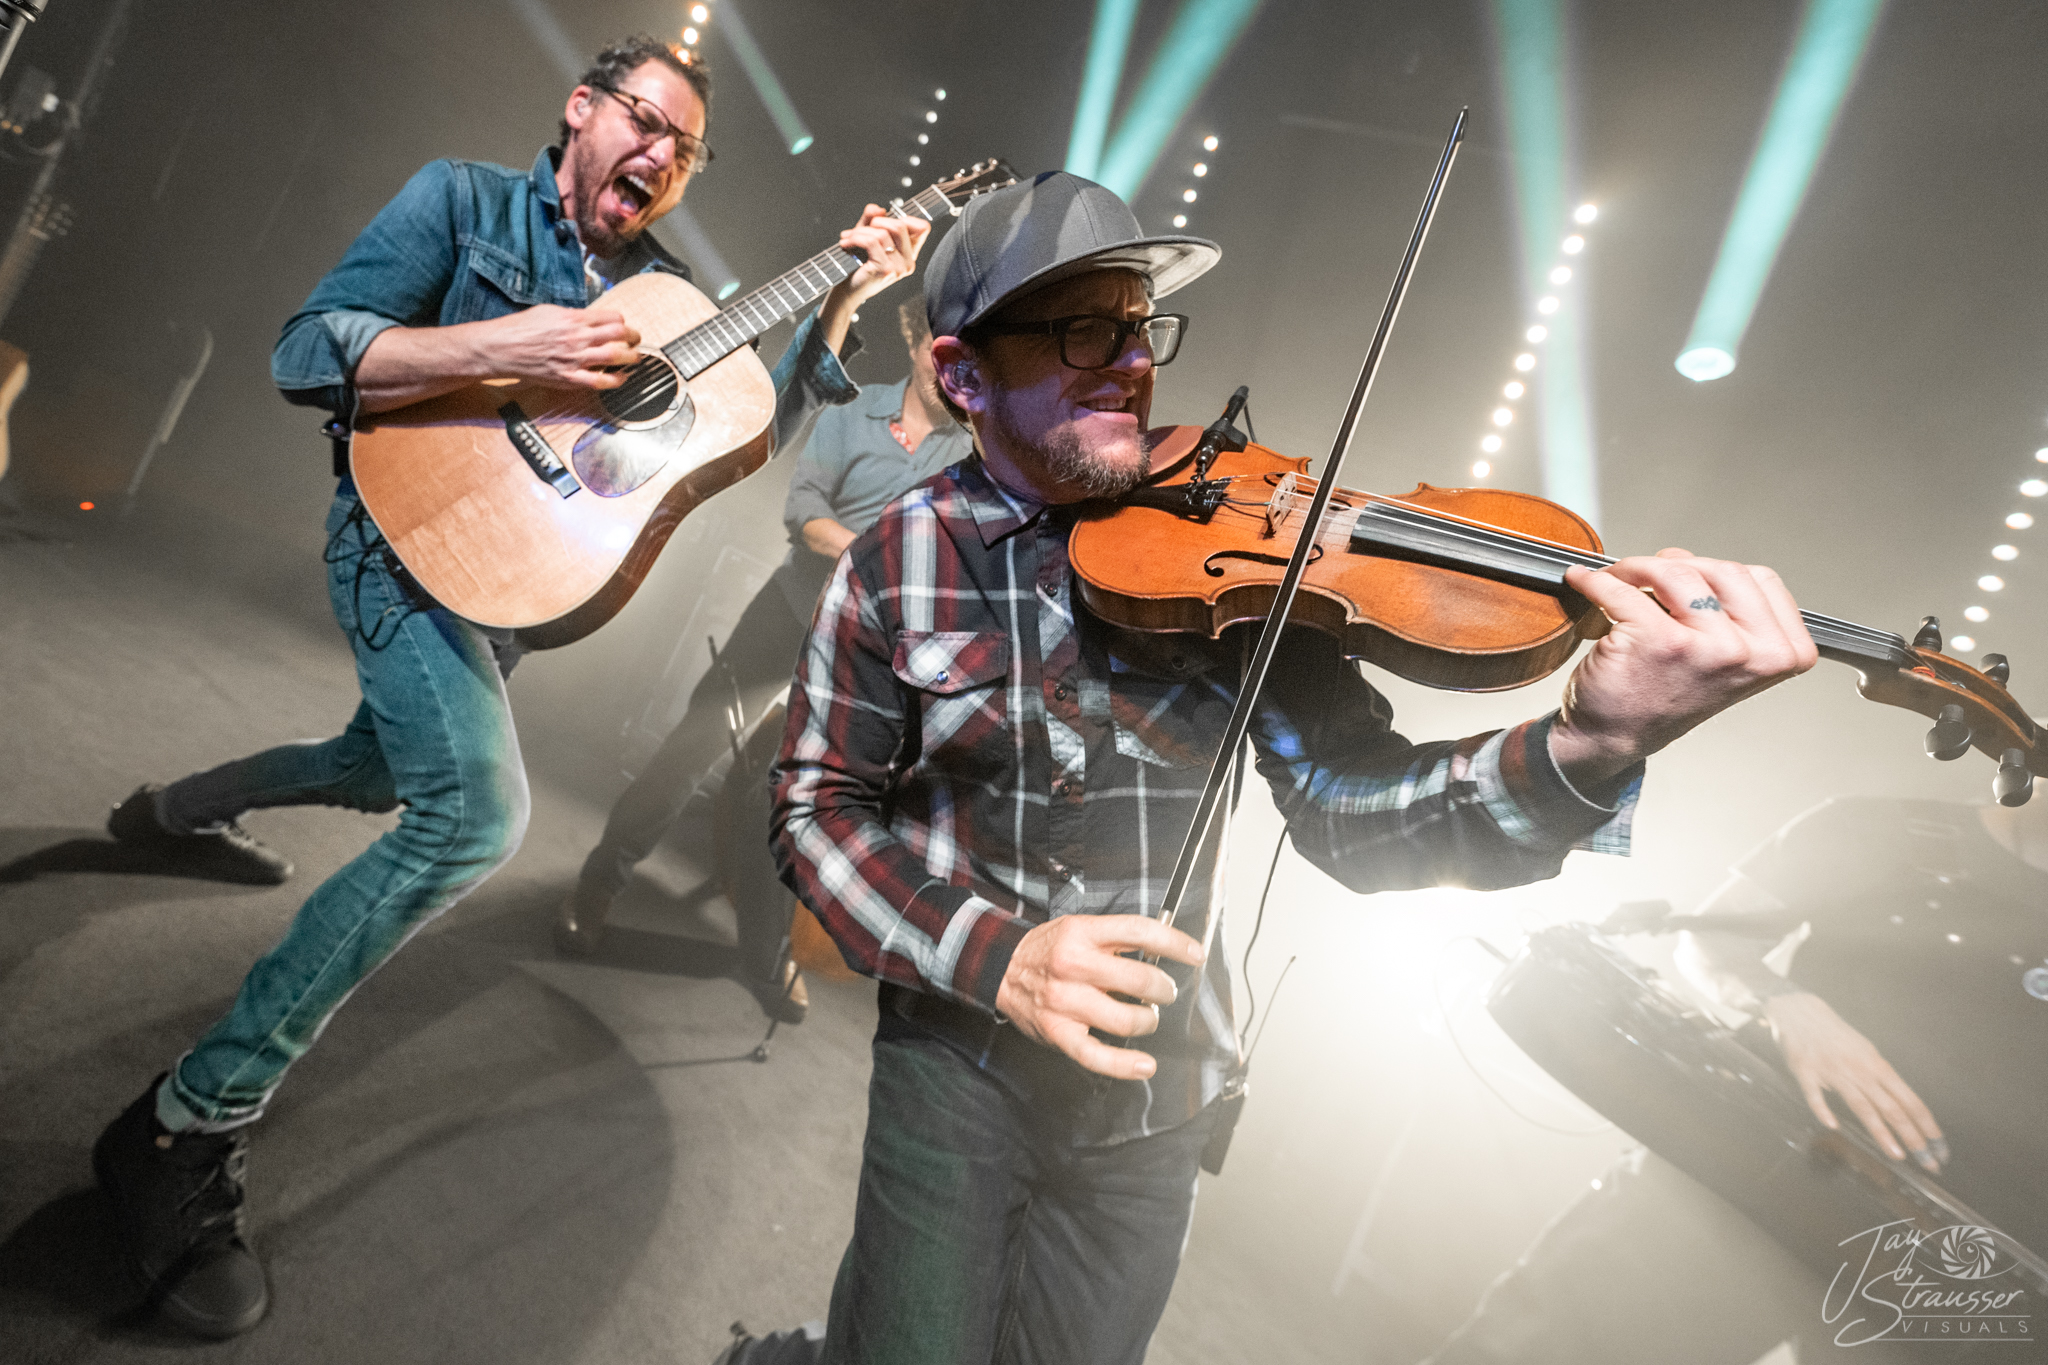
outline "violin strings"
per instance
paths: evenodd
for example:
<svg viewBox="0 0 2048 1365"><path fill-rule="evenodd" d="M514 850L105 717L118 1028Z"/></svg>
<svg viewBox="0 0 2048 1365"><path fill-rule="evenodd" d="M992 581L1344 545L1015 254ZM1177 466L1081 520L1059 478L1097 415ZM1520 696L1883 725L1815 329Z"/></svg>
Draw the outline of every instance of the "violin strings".
<svg viewBox="0 0 2048 1365"><path fill-rule="evenodd" d="M1395 512L1397 521L1453 539L1524 555L1556 571L1572 565L1595 569L1607 568L1618 562L1612 557L1460 517L1386 495L1364 494L1366 506L1340 504L1329 507L1316 531L1315 544L1348 540L1359 516L1375 507ZM1874 654L1890 664L1905 662L1905 642L1901 635L1803 609L1800 616L1817 642L1855 653ZM1227 505L1250 511L1271 511L1277 501L1282 512L1301 509L1313 495L1292 491L1275 500L1226 499Z"/></svg>

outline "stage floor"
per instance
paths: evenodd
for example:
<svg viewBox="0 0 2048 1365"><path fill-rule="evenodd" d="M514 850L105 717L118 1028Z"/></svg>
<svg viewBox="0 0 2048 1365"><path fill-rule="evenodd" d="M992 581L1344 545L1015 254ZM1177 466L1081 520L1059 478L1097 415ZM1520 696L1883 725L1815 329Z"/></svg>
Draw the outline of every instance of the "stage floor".
<svg viewBox="0 0 2048 1365"><path fill-rule="evenodd" d="M0 757L0 1360L19 1362L201 1361L546 1363L709 1361L736 1318L763 1330L820 1316L851 1222L873 1014L872 985L813 983L810 1020L781 1032L765 1065L749 1059L766 1021L730 971L730 911L691 889L702 875L677 856L657 859L627 897L602 961L559 961L549 945L549 916L599 829L604 808L535 771L532 833L510 866L410 944L348 1003L284 1086L251 1143L251 1224L274 1281L272 1314L244 1339L200 1345L134 1316L88 1156L97 1131L224 1008L248 964L274 942L305 892L362 848L387 822L326 808L256 813L248 827L298 864L292 884L265 890L181 879L133 859L104 836L105 811L142 780L164 780L283 740L333 733L356 705L351 663L338 632L293 595L224 591L199 557L172 563L102 522L89 534L16 520L0 537L0 685L8 710ZM1393 1358L1238 1286L1232 1233L1199 1220L1187 1266L1150 1358L1153 1362Z"/></svg>

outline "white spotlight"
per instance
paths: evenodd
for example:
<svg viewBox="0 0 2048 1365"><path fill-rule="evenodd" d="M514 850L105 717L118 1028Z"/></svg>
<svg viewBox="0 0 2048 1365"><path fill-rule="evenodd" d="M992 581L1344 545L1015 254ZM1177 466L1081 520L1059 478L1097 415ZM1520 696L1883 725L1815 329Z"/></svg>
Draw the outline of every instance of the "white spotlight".
<svg viewBox="0 0 2048 1365"><path fill-rule="evenodd" d="M1197 197L1197 193L1193 188L1185 189L1182 196L1184 202L1192 203L1196 201Z"/></svg>
<svg viewBox="0 0 2048 1365"><path fill-rule="evenodd" d="M1192 168L1192 174L1198 178L1205 177L1209 169L1208 165L1204 162L1197 162Z"/></svg>
<svg viewBox="0 0 2048 1365"><path fill-rule="evenodd" d="M947 97L947 91L943 88L937 88L935 92L934 98L939 101L944 101Z"/></svg>
<svg viewBox="0 0 2048 1365"><path fill-rule="evenodd" d="M2001 561L2008 562L2017 558L2019 552L2017 548L2010 544L2000 544L1993 547L1991 553L1994 558Z"/></svg>
<svg viewBox="0 0 2048 1365"><path fill-rule="evenodd" d="M1549 280L1554 285L1562 285L1568 283L1572 277L1572 272L1567 266L1557 266L1549 273Z"/></svg>
<svg viewBox="0 0 2048 1365"><path fill-rule="evenodd" d="M1498 452L1503 446L1503 438L1497 434L1487 434L1480 443L1481 449L1489 454Z"/></svg>
<svg viewBox="0 0 2048 1365"><path fill-rule="evenodd" d="M1951 647L1959 652L1967 653L1976 649L1976 642L1973 637L1966 635L1958 635L1951 638L1950 643Z"/></svg>
<svg viewBox="0 0 2048 1365"><path fill-rule="evenodd" d="M921 157L917 155L913 155L909 157L909 164L914 167L921 165Z"/></svg>
<svg viewBox="0 0 2048 1365"><path fill-rule="evenodd" d="M1173 226L1177 228L1185 228L1188 220L1185 214L1181 215L1175 215L1172 221Z"/></svg>
<svg viewBox="0 0 2048 1365"><path fill-rule="evenodd" d="M690 16L694 22L701 24L707 22L709 17L709 10L704 4L697 4L690 9Z"/></svg>
<svg viewBox="0 0 2048 1365"><path fill-rule="evenodd" d="M1485 478L1490 475L1491 469L1489 462L1483 460L1474 463L1472 467L1472 474L1478 478Z"/></svg>
<svg viewBox="0 0 2048 1365"><path fill-rule="evenodd" d="M1562 241L1561 248L1565 254L1576 255L1583 251L1585 244L1585 240L1581 235L1573 234Z"/></svg>
<svg viewBox="0 0 2048 1365"><path fill-rule="evenodd" d="M1591 224L1598 216L1599 210L1593 203L1585 203L1578 207L1573 216L1575 221L1581 224Z"/></svg>
<svg viewBox="0 0 2048 1365"><path fill-rule="evenodd" d="M1519 399L1526 391L1525 387L1520 381L1511 381L1504 386L1503 393L1505 397L1511 400Z"/></svg>
<svg viewBox="0 0 2048 1365"><path fill-rule="evenodd" d="M2036 462L2041 463L2048 464L2048 447L2044 447L2037 450L2034 455Z"/></svg>
<svg viewBox="0 0 2048 1365"><path fill-rule="evenodd" d="M1494 409L1492 420L1496 426L1504 427L1510 424L1514 418L1513 410L1505 407Z"/></svg>
<svg viewBox="0 0 2048 1365"><path fill-rule="evenodd" d="M2029 514L2022 512L2016 512L2008 515L2004 524L2011 529L2021 530L2030 528L2034 522L2034 518Z"/></svg>
<svg viewBox="0 0 2048 1365"><path fill-rule="evenodd" d="M1998 592L2006 585L2000 576L1987 574L1982 576L1976 581L1979 589L1986 592Z"/></svg>
<svg viewBox="0 0 2048 1365"><path fill-rule="evenodd" d="M1981 623L1989 619L1989 613L1987 609L1979 605L1973 605L1966 608L1964 612L1965 618L1974 623Z"/></svg>
<svg viewBox="0 0 2048 1365"><path fill-rule="evenodd" d="M901 185L906 188L912 187L914 180L910 177L906 176L901 178Z"/></svg>
<svg viewBox="0 0 2048 1365"><path fill-rule="evenodd" d="M1539 324L1529 328L1525 335L1527 341L1533 344L1539 344L1548 338L1547 328Z"/></svg>
<svg viewBox="0 0 2048 1365"><path fill-rule="evenodd" d="M1554 296L1546 295L1538 300L1536 304L1537 312L1546 315L1554 314L1560 306L1559 300Z"/></svg>
<svg viewBox="0 0 2048 1365"><path fill-rule="evenodd" d="M925 119L928 124L932 123L936 123L938 116L936 111L926 111Z"/></svg>
<svg viewBox="0 0 2048 1365"><path fill-rule="evenodd" d="M928 145L929 139L928 134L920 133L917 138L918 145Z"/></svg>
<svg viewBox="0 0 2048 1365"><path fill-rule="evenodd" d="M2024 495L2030 497L2040 497L2048 493L2048 483L2038 479L2031 479L2020 484L2017 489Z"/></svg>
<svg viewBox="0 0 2048 1365"><path fill-rule="evenodd" d="M1515 357L1514 366L1517 370L1525 373L1533 370L1536 364L1536 357L1530 353L1523 353Z"/></svg>
<svg viewBox="0 0 2048 1365"><path fill-rule="evenodd" d="M1205 150L1213 152L1217 150L1219 146L1219 139L1214 135L1210 135L1204 138L1202 145Z"/></svg>
<svg viewBox="0 0 2048 1365"><path fill-rule="evenodd" d="M685 45L693 46L699 42L699 34L697 29L693 27L685 27L682 32L682 40Z"/></svg>

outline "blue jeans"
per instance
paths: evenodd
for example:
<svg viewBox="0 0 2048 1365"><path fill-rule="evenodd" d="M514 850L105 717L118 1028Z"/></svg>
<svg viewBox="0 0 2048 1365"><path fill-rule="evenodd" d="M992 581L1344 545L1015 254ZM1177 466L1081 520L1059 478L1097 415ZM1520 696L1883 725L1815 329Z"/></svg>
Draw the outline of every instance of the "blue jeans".
<svg viewBox="0 0 2048 1365"><path fill-rule="evenodd" d="M327 519L330 598L337 620L353 647L363 700L344 732L331 740L284 745L181 780L165 790L160 808L172 827L201 828L254 808L322 804L374 813L404 806L398 825L312 892L277 946L251 968L229 1012L174 1066L157 1106L169 1128L226 1128L257 1119L289 1066L308 1049L346 997L422 926L482 882L517 849L527 824L530 799L501 672L500 649L477 628L439 608L420 606L395 575L381 537L345 481Z"/></svg>
<svg viewBox="0 0 2048 1365"><path fill-rule="evenodd" d="M854 1232L837 1276L823 1343L791 1331L760 1342L740 1358L750 1365L822 1360L832 1365L1139 1365L1166 1304L1191 1224L1199 1160L1216 1116L1213 1106L1180 1128L1110 1146L1075 1146L1061 1105L1045 1092L1027 1100L945 1042L885 1012L877 1038ZM1036 1047L1004 1028L1005 1046Z"/></svg>

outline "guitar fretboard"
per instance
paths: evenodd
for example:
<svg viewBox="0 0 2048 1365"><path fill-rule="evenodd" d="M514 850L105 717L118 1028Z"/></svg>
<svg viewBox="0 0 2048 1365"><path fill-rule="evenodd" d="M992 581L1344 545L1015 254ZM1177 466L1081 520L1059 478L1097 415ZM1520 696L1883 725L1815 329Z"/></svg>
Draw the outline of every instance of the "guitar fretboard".
<svg viewBox="0 0 2048 1365"><path fill-rule="evenodd" d="M836 247L826 250L736 300L720 313L670 342L663 349L687 380L693 377L794 314L852 275L863 262L851 253ZM930 222L953 210L950 202L938 186L931 186L896 207L897 217L914 213Z"/></svg>

